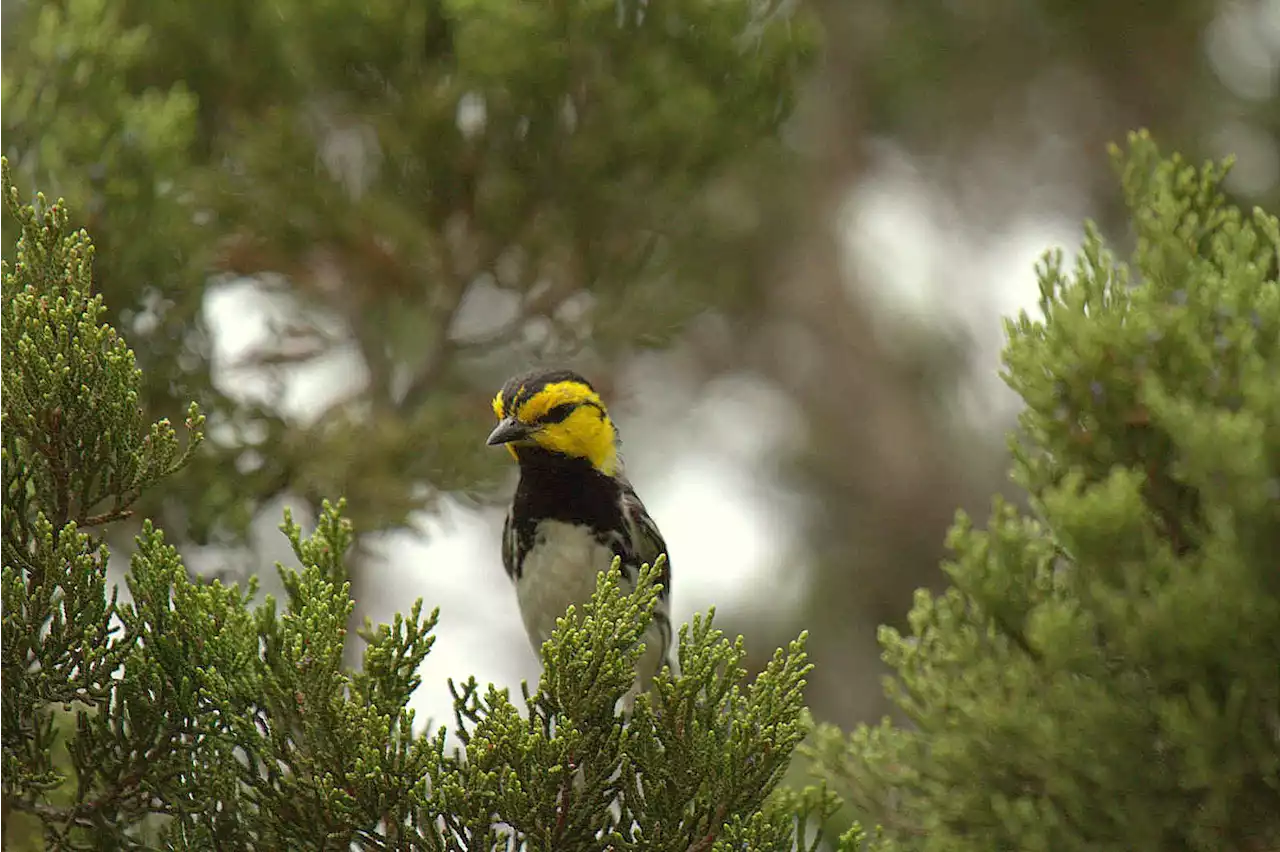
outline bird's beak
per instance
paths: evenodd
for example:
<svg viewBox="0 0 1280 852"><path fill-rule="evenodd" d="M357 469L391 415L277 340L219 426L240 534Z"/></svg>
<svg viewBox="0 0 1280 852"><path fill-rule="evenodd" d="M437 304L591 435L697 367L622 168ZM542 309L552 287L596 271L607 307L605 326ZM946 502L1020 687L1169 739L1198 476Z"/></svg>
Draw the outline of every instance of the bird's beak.
<svg viewBox="0 0 1280 852"><path fill-rule="evenodd" d="M527 438L538 430L511 417L507 417L501 420L488 437L487 445L493 446L506 444Z"/></svg>

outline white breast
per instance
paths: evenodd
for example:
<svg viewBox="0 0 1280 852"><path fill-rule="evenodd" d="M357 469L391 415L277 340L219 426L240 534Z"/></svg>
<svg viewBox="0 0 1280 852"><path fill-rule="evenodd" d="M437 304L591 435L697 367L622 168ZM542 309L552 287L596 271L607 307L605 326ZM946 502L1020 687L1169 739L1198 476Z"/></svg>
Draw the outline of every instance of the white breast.
<svg viewBox="0 0 1280 852"><path fill-rule="evenodd" d="M558 618L562 617L569 606L574 605L580 613L582 605L589 602L595 590L598 575L610 567L614 555L612 549L597 541L590 530L584 527L553 520L543 520L537 525L534 545L523 561L521 575L516 585L518 603L529 638L536 652L550 638Z"/></svg>

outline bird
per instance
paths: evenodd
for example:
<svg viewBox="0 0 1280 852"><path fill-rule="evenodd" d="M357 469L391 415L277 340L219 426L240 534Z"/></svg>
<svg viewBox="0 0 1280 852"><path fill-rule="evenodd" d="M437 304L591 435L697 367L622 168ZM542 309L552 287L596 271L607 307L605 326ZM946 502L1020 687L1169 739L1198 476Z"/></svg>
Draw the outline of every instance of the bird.
<svg viewBox="0 0 1280 852"><path fill-rule="evenodd" d="M530 644L537 654L571 604L579 608L593 597L599 575L618 557L624 588L634 588L641 564L652 564L668 551L665 539L624 473L618 431L599 393L581 374L567 369L541 369L518 374L507 380L493 399L492 408L498 422L486 441L489 446L505 446L518 464L519 478L502 531L502 564L513 585ZM643 636L645 650L638 662L636 683L624 699L627 708L639 692L648 688L664 664L676 673L670 613L671 565L665 559L658 578L661 588L650 623Z"/></svg>

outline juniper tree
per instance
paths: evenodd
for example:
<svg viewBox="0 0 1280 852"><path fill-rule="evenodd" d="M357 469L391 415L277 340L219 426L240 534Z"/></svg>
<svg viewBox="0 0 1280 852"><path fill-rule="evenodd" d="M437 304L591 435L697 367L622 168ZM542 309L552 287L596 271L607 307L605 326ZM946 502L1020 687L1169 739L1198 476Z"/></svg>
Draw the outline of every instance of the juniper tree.
<svg viewBox="0 0 1280 852"><path fill-rule="evenodd" d="M830 729L822 736L826 766L860 808L885 829L884 848L931 850L1271 850L1280 845L1280 287L1277 283L1278 221L1260 209L1247 214L1226 203L1220 189L1226 166L1191 167L1176 156L1163 160L1148 136L1138 134L1115 157L1132 218L1133 257L1119 261L1091 226L1073 268L1054 252L1039 267L1041 318L1024 314L1007 323L1006 382L1026 400L1013 448L1015 478L1027 491L1031 511L998 501L986 531L961 516L950 535L949 587L943 594L918 593L907 633L881 630L885 657L897 672L889 688L915 726L863 728L847 739Z"/></svg>
<svg viewBox="0 0 1280 852"><path fill-rule="evenodd" d="M84 231L70 233L64 204L21 205L4 163L3 196L21 233L14 265L3 270L3 824L8 844L56 849L501 849L790 850L807 814L829 812L832 799L819 793L771 795L807 727L801 702L807 664L803 636L778 653L754 682L745 683L742 639L731 642L701 616L680 632L681 678L665 674L625 721L615 709L628 689L657 591L657 570L644 569L634 594L621 593L617 568L603 576L590 604L568 612L543 650L544 675L538 688L518 698L471 680L454 686L457 750L442 729L421 731L408 707L437 617L418 603L390 624L364 627L361 666L351 670L342 661L346 626L353 603L343 561L354 534L339 505L326 504L309 536L286 514L283 526L298 565L277 566L287 597L256 601L256 587L192 582L175 547L147 520L125 574L126 599L109 583L101 528L126 516L144 490L156 488L198 450L204 422L198 408L191 406L185 443L166 421L147 425L138 406L139 371L121 335L102 321L102 299L91 294L92 245Z"/></svg>

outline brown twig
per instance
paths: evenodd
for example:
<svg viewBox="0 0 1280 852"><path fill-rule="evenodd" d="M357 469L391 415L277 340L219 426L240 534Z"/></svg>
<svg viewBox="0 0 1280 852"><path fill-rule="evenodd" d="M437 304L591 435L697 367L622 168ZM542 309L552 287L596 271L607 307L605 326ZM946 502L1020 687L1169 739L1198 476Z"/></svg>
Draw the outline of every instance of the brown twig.
<svg viewBox="0 0 1280 852"><path fill-rule="evenodd" d="M727 812L727 805L721 804L717 808L708 831L704 836L688 847L687 852L705 852L711 848L718 836Z"/></svg>
<svg viewBox="0 0 1280 852"><path fill-rule="evenodd" d="M571 803L570 796L571 792L574 762L571 757L567 764L559 795L560 799L557 808L557 820L553 836L558 839L562 836L567 824L569 808Z"/></svg>

